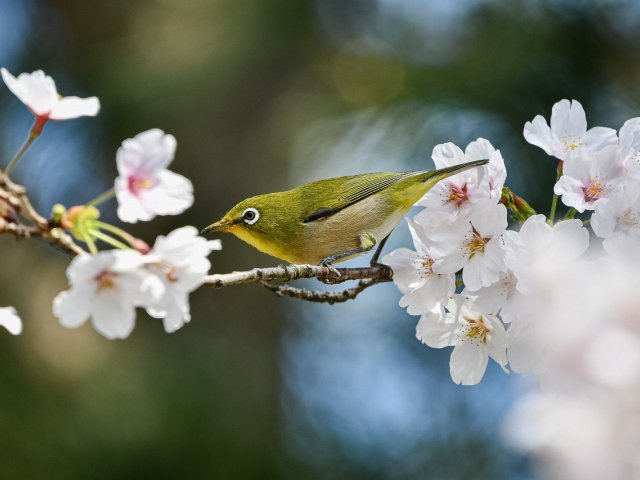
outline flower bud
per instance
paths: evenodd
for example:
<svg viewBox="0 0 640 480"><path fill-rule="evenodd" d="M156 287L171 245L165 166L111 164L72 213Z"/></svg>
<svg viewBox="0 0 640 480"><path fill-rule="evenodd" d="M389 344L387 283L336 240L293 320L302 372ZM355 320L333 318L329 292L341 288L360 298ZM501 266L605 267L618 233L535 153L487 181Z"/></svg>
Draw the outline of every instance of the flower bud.
<svg viewBox="0 0 640 480"><path fill-rule="evenodd" d="M70 231L76 239L83 241L86 239L86 235L88 231L95 228L94 222L100 217L100 213L97 207L80 205L78 206L73 206L63 214L60 223L62 227Z"/></svg>
<svg viewBox="0 0 640 480"><path fill-rule="evenodd" d="M151 249L149 245L144 241L141 239L136 238L132 238L130 243L133 249L134 249L143 254L147 254Z"/></svg>
<svg viewBox="0 0 640 480"><path fill-rule="evenodd" d="M509 208L513 214L514 217L520 222L524 222L530 217L536 214L535 210L521 197L513 192L507 187L503 187L501 197L499 202Z"/></svg>

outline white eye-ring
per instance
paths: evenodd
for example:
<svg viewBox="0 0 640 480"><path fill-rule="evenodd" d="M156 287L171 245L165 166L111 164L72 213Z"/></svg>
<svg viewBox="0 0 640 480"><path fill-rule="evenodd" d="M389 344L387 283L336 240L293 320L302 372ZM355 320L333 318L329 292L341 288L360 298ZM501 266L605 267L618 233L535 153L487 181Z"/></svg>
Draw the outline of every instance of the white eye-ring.
<svg viewBox="0 0 640 480"><path fill-rule="evenodd" d="M243 220L246 224L251 225L255 224L259 219L260 218L260 214L257 209L253 208L248 208L243 212L242 216Z"/></svg>

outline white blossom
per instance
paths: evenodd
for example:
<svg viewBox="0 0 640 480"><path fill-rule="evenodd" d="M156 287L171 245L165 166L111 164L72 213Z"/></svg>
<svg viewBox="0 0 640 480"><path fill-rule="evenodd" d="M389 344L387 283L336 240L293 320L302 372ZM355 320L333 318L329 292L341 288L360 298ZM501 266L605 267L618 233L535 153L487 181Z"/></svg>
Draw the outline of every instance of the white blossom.
<svg viewBox="0 0 640 480"><path fill-rule="evenodd" d="M527 219L521 227L519 232L509 240L511 253L506 256L506 265L514 273L518 280L517 289L523 293L536 292L535 278L539 271L552 266L566 265L580 257L587 249L589 242L589 234L580 220L574 219L561 221L552 226L547 223L544 215L538 214Z"/></svg>
<svg viewBox="0 0 640 480"><path fill-rule="evenodd" d="M11 334L15 335L19 335L22 331L22 322L16 311L14 307L0 307L0 325L7 329Z"/></svg>
<svg viewBox="0 0 640 480"><path fill-rule="evenodd" d="M109 339L126 338L131 332L135 323L135 307L150 304L157 300L164 292L163 284L159 279L144 268L146 258L135 250L109 250L93 255L83 254L74 258L67 269L67 276L72 288L59 294L54 298L53 309L54 315L59 318L62 325L68 328L77 328L90 318L97 331Z"/></svg>
<svg viewBox="0 0 640 480"><path fill-rule="evenodd" d="M615 130L603 127L597 127L587 130L587 123L585 113L581 104L575 100L570 101L565 99L553 104L550 127L541 115L536 116L532 122L526 122L524 129L524 137L528 142L541 148L548 154L564 161L569 153L581 149L589 149L597 151L608 145L617 145L617 138Z"/></svg>
<svg viewBox="0 0 640 480"><path fill-rule="evenodd" d="M438 144L434 149L432 155L436 168L443 168L481 159L488 159L489 163L483 168L477 168L465 171L452 176L438 183L419 201L418 205L427 207L433 210L443 210L451 213L455 213L472 205L482 198L492 198L497 202L501 195L501 191L506 177L506 171L500 151L495 149L488 140L480 138L468 144L465 153L453 143Z"/></svg>
<svg viewBox="0 0 640 480"><path fill-rule="evenodd" d="M118 202L118 216L122 221L134 223L140 220L147 221L158 215L173 215L181 213L193 204L193 187L188 179L167 169L174 157L176 148L176 141L174 137L158 129L151 129L123 142L116 155L116 161L119 174L115 181L115 190Z"/></svg>
<svg viewBox="0 0 640 480"><path fill-rule="evenodd" d="M415 216L415 221L425 227L431 242L430 251L434 261L432 270L437 273L454 273L463 268L463 281L467 288L476 290L484 286L489 286L498 280L500 271L504 270L504 252L501 235L507 229L507 215L505 206L488 199L481 199L471 208L455 216L442 212L431 212L427 209Z"/></svg>
<svg viewBox="0 0 640 480"><path fill-rule="evenodd" d="M408 314L415 315L420 315L431 311L436 304L443 302L455 292L455 274L438 274L433 271L433 265L434 261L429 251L429 241L423 226L412 221L408 222L409 227L416 252L403 247L395 250L383 258L383 262L392 268L394 273L393 279L400 291L404 294L399 303L401 307L407 307Z"/></svg>
<svg viewBox="0 0 640 480"><path fill-rule="evenodd" d="M157 275L164 285L165 293L153 303L146 305L147 313L156 318L162 318L165 330L169 333L174 332L190 321L190 310L188 297L191 292L202 285L211 265L207 257L212 250L221 250L220 240L208 240L199 236L196 227L186 226L173 231L169 235L158 237L154 246L147 256L148 269Z"/></svg>
<svg viewBox="0 0 640 480"><path fill-rule="evenodd" d="M507 358L506 353L506 333L503 325L496 316L480 313L475 307L473 298L457 294L449 300L447 307L448 313L444 313L440 305L436 306L432 311L422 315L416 329L416 336L424 343L434 348L441 348L447 346L454 346L450 359L450 371L452 379L455 383L465 385L473 385L479 383L483 376L487 366L489 356L493 359L506 371Z"/></svg>
<svg viewBox="0 0 640 480"><path fill-rule="evenodd" d="M620 160L629 176L640 181L640 116L626 121L619 131L619 152Z"/></svg>
<svg viewBox="0 0 640 480"><path fill-rule="evenodd" d="M566 205L574 208L579 212L586 210L593 210L596 202L602 198L606 198L621 181L624 173L622 166L618 159L616 146L608 146L597 152L583 151L570 154L566 157L563 168L563 174L554 187L554 192L558 195L562 195L562 202Z"/></svg>
<svg viewBox="0 0 640 480"><path fill-rule="evenodd" d="M73 96L69 97L64 97L59 94L52 78L44 74L43 70L38 70L31 73L22 73L16 78L3 67L1 73L3 79L8 88L38 117L54 120L66 120L84 116L96 116L100 108L98 97L81 98Z"/></svg>
<svg viewBox="0 0 640 480"><path fill-rule="evenodd" d="M636 245L640 245L640 181L628 181L616 188L607 199L603 199L595 203L594 212L591 218L591 225L595 234L604 239L603 246L608 253L613 253L624 237L631 237Z"/></svg>

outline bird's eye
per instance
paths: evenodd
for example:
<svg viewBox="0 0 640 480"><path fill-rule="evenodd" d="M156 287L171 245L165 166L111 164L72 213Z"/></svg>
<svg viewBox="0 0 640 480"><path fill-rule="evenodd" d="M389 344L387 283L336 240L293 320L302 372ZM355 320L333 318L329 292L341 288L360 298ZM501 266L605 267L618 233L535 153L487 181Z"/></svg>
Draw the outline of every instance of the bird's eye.
<svg viewBox="0 0 640 480"><path fill-rule="evenodd" d="M258 211L254 208L248 208L243 212L242 217L245 223L249 225L252 225L257 222L260 217L260 215Z"/></svg>

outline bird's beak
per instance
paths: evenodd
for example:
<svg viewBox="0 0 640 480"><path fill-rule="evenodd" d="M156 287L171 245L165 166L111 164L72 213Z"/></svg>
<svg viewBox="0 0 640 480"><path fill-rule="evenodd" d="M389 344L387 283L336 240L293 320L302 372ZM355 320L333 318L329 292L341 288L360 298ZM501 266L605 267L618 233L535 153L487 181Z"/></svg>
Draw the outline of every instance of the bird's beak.
<svg viewBox="0 0 640 480"><path fill-rule="evenodd" d="M204 228L201 232L201 234L205 234L215 232L225 232L233 225L233 221L227 218L224 218L219 221L212 224Z"/></svg>

